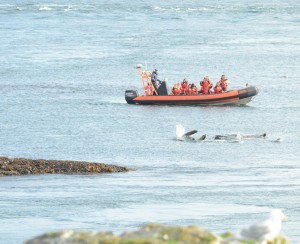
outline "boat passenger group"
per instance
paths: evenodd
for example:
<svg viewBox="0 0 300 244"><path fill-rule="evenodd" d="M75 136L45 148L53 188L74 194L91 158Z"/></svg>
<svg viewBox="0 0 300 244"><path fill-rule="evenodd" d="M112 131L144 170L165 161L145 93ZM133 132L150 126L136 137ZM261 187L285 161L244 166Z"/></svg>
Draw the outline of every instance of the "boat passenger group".
<svg viewBox="0 0 300 244"><path fill-rule="evenodd" d="M209 76L205 76L203 80L200 83L200 88L198 91L198 87L193 83L190 84L187 79L182 79L184 80L180 83L175 84L172 89L170 95L193 95L204 94L204 95L208 94L217 93L216 94L224 92L226 92L229 83L228 80L225 75L222 75L220 79L216 84L214 87ZM162 82L157 78L158 74L158 70L156 69L152 72L151 79L151 83L150 81L145 84L145 91L146 95L156 95L154 90L157 90L159 86Z"/></svg>

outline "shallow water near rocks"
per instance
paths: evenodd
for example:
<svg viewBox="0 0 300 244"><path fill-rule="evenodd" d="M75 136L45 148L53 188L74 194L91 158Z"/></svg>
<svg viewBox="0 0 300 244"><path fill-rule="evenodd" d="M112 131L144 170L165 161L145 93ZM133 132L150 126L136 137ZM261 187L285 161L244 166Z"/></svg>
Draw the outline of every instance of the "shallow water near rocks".
<svg viewBox="0 0 300 244"><path fill-rule="evenodd" d="M101 175L44 175L0 178L0 243L21 243L44 232L65 229L125 231L134 229L152 221L174 225L199 225L217 233L238 230L265 217L272 208L280 208L290 217L283 225L283 232L295 243L300 242L299 225L300 176L299 129L300 116L299 81L300 75L299 20L300 6L297 1L254 1L246 3L210 1L168 2L151 1L145 2L105 1L69 1L69 5L64 5L59 1L47 0L36 3L29 1L3 1L0 5L0 98L0 155L33 158L94 161L137 168L133 172ZM159 78L168 78L170 85L185 78L198 84L205 75L210 75L214 84L223 72L229 79L231 88L244 87L246 82L259 88L260 94L246 107L138 106L126 104L124 97L125 88L142 86L133 65L146 62L149 69L160 68ZM242 143L177 141L176 136L176 124L181 124L188 130L199 130L195 137L205 134L211 139L216 134L267 134L267 139L242 139ZM280 143L272 142L278 138L282 139Z"/></svg>

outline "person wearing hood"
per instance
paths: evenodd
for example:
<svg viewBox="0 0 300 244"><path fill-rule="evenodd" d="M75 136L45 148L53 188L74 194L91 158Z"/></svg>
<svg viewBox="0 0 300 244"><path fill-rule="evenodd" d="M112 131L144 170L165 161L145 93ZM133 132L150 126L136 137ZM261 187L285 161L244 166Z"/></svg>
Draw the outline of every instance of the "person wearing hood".
<svg viewBox="0 0 300 244"><path fill-rule="evenodd" d="M152 72L151 77L151 81L156 90L158 89L158 82L160 85L162 81L159 80L157 76L158 76L158 70L156 69Z"/></svg>

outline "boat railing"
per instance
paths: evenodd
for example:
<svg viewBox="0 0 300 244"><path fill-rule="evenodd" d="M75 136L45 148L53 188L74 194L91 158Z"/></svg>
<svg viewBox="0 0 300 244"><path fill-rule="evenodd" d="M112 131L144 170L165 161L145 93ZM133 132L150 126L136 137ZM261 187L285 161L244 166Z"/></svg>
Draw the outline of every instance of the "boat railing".
<svg viewBox="0 0 300 244"><path fill-rule="evenodd" d="M142 85L144 89L144 93L145 95L149 95L151 94L152 96L153 91L157 96L157 92L153 86L153 85L151 81L151 74L153 74L149 71L145 70L141 70L139 73L141 77L142 83Z"/></svg>

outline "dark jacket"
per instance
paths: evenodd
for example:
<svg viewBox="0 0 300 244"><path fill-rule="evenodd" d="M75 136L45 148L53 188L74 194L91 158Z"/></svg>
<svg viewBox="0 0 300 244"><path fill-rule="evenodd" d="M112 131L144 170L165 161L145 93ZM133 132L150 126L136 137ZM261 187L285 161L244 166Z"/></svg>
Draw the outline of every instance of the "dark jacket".
<svg viewBox="0 0 300 244"><path fill-rule="evenodd" d="M151 77L151 81L156 90L158 89L158 83L157 82L161 83L161 82L157 77L157 72L155 71L153 71Z"/></svg>

